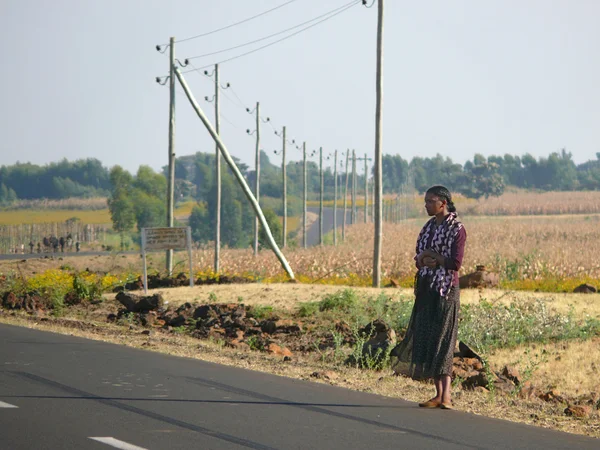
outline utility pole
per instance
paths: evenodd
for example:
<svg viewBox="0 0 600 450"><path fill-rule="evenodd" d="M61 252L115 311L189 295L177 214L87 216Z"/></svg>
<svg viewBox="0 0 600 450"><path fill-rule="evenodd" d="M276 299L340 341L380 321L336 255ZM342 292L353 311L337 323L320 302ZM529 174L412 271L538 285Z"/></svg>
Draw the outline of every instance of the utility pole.
<svg viewBox="0 0 600 450"><path fill-rule="evenodd" d="M378 0L378 18L377 41L376 85L376 124L375 128L376 132L375 143L375 171L374 176L375 180L375 214L374 219L375 223L374 230L373 284L373 287L379 288L381 284L381 258L382 232L381 203L383 194L382 191L382 151L381 147L382 139L382 112L383 90L383 42L384 20L384 0Z"/></svg>
<svg viewBox="0 0 600 450"><path fill-rule="evenodd" d="M344 209L342 229L342 241L345 241L345 233L347 214L347 199L349 180L349 149L347 149L346 154L345 181L344 200L343 207Z"/></svg>
<svg viewBox="0 0 600 450"><path fill-rule="evenodd" d="M368 223L368 197L369 199L368 192L368 161L371 161L372 159L367 157L367 154L365 154L364 158L356 158L356 161L364 161L365 185L365 194L364 217L364 223Z"/></svg>
<svg viewBox="0 0 600 450"><path fill-rule="evenodd" d="M260 181L260 104L261 103L257 102L256 107L256 138L255 173L256 178L255 181L255 192L256 200L260 203L259 199ZM254 255L256 256L258 253L258 236L259 228L258 217L255 217L254 226Z"/></svg>
<svg viewBox="0 0 600 450"><path fill-rule="evenodd" d="M303 142L303 203L303 246L306 250L307 246L307 236L306 238L307 230L307 165L306 146L306 142Z"/></svg>
<svg viewBox="0 0 600 450"><path fill-rule="evenodd" d="M248 107L246 110L249 114L256 113L256 128L254 132L256 133L256 144L255 167L255 195L257 202L259 202L260 192L260 123L261 119L260 114L260 103L257 101L254 111L250 111ZM258 245L259 223L258 217L255 217L254 226L254 255L258 255ZM249 135L254 134L250 130L246 130ZM264 122L267 122L271 119L267 118Z"/></svg>
<svg viewBox="0 0 600 450"><path fill-rule="evenodd" d="M323 187L324 183L323 166L323 151L321 146L319 150L320 160L319 166L320 176L320 195L319 197L320 201L319 206L319 245L322 246L323 244L323 191L324 191Z"/></svg>
<svg viewBox="0 0 600 450"><path fill-rule="evenodd" d="M275 135L282 137L283 140L281 153L274 151L275 154L282 154L282 165L283 187L283 226L282 247L285 248L287 240L287 182L286 159L286 151L288 142L286 138L286 128L284 125L281 135L275 130ZM295 140L291 140L290 144L295 144Z"/></svg>
<svg viewBox="0 0 600 450"><path fill-rule="evenodd" d="M287 191L286 168L286 128L287 127L283 126L282 138L283 142L282 151L282 166L283 188L283 226L282 247L285 248L287 239Z"/></svg>
<svg viewBox="0 0 600 450"><path fill-rule="evenodd" d="M368 190L368 163L367 154L365 153L364 161L365 165L364 167L365 175L365 195L364 216L364 224L368 223L368 203L369 199Z"/></svg>
<svg viewBox="0 0 600 450"><path fill-rule="evenodd" d="M334 155L334 198L333 221L333 225L334 229L333 238L334 246L337 246L337 186L338 182L337 175L337 150L335 150Z"/></svg>
<svg viewBox="0 0 600 450"><path fill-rule="evenodd" d="M356 154L354 149L352 152L352 180L351 207L352 211L351 214L351 224L356 224L357 220L356 215L356 176Z"/></svg>
<svg viewBox="0 0 600 450"><path fill-rule="evenodd" d="M375 185L374 178L371 182L371 193L372 193L371 197L373 200L372 199L371 210L371 214L372 220L374 223L375 211Z"/></svg>
<svg viewBox="0 0 600 450"><path fill-rule="evenodd" d="M175 50L174 48L175 38L171 36L169 45L170 55L169 85L170 97L169 114L168 163L168 176L167 207L167 227L173 227L174 223L174 189L175 167L175 71ZM173 269L173 250L169 248L166 252L166 272L171 277Z"/></svg>
<svg viewBox="0 0 600 450"><path fill-rule="evenodd" d="M215 169L217 193L216 206L215 240L214 265L214 269L215 273L219 273L220 245L221 208L221 157L218 144L215 144ZM215 64L215 128L217 135L220 135L220 110L219 93L220 89L219 82L219 68L218 64Z"/></svg>

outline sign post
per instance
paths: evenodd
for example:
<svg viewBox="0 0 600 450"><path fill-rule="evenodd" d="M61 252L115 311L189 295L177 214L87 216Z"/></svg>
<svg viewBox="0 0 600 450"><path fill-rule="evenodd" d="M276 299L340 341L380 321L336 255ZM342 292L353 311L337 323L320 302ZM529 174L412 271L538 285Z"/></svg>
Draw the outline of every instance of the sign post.
<svg viewBox="0 0 600 450"><path fill-rule="evenodd" d="M163 228L143 228L141 236L142 244L143 270L143 276L144 292L147 293L147 272L146 251L151 250L187 249L189 262L189 273L190 287L194 287L192 255L191 244L191 227L165 227Z"/></svg>

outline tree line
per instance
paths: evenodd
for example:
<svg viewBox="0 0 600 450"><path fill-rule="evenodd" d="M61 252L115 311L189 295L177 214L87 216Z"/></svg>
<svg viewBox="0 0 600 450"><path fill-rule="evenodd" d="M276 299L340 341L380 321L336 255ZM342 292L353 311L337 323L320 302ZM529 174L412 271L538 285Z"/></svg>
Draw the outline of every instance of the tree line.
<svg viewBox="0 0 600 450"><path fill-rule="evenodd" d="M134 239L143 227L165 226L166 220L167 167L158 173L148 166L141 166L134 175L117 165L108 170L98 159L85 159L72 162L65 160L43 166L26 163L0 167L0 206L6 206L19 199L60 199L72 197L106 196L114 227L124 240L130 234ZM537 159L527 153L521 157L510 155L485 157L478 154L462 165L438 154L433 158L415 157L410 162L397 155L383 155L383 188L385 193L397 193L403 190L423 192L433 184L445 184L452 190L473 198L501 195L507 185L528 189L549 190L600 190L600 152L596 159L576 166L570 154L564 150ZM175 201L194 200L195 204L189 219L195 241L201 243L211 241L214 235L216 186L214 174L214 153L198 153L177 158L175 169ZM248 247L252 242L254 214L230 169L223 165L222 184L222 222L221 238L223 245L231 247ZM280 165L273 164L266 153L261 152L261 205L275 237L281 241L281 226L277 217L282 215L282 170ZM287 164L288 214L295 217L302 212L303 163L294 161ZM320 185L319 168L317 162L309 160L307 177L309 200L318 200ZM332 167L328 166L324 171L324 200L333 200L335 178ZM234 157L235 162L250 186L254 186L255 171ZM345 184L345 158L340 158L338 169L338 195L342 197ZM357 164L358 193L362 196L364 191L364 165ZM266 244L264 232L260 230L260 242Z"/></svg>

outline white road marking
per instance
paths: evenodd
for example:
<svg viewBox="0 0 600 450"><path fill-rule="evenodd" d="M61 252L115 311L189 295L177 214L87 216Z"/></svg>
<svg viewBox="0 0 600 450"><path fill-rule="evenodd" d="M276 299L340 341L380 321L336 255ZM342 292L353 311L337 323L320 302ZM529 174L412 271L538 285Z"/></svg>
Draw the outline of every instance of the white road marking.
<svg viewBox="0 0 600 450"><path fill-rule="evenodd" d="M13 405L0 401L0 408L18 408L17 406Z"/></svg>
<svg viewBox="0 0 600 450"><path fill-rule="evenodd" d="M88 437L91 439L119 449L126 450L147 450L147 449L122 441L116 439L111 437Z"/></svg>

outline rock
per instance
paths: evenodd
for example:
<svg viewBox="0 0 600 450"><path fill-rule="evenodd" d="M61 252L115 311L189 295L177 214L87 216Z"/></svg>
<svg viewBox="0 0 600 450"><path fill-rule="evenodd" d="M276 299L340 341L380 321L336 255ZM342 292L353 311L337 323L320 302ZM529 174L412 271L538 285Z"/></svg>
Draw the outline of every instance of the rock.
<svg viewBox="0 0 600 450"><path fill-rule="evenodd" d="M107 322L116 322L117 318L118 318L116 314L112 313L109 313L107 317Z"/></svg>
<svg viewBox="0 0 600 450"><path fill-rule="evenodd" d="M483 387L487 387L489 383L488 377L485 372L481 372L477 374L469 377L463 381L462 385L464 389L470 389L472 390L479 386Z"/></svg>
<svg viewBox="0 0 600 450"><path fill-rule="evenodd" d="M594 286L587 284L582 284L578 286L572 291L575 293L582 293L586 294L595 293L597 292L597 290Z"/></svg>
<svg viewBox="0 0 600 450"><path fill-rule="evenodd" d="M194 319L201 319L205 320L209 318L210 317L214 317L217 315L213 306L214 305L201 305L195 309L193 316Z"/></svg>
<svg viewBox="0 0 600 450"><path fill-rule="evenodd" d="M147 336L151 335L151 331L149 330L143 330L140 334L145 335L149 335Z"/></svg>
<svg viewBox="0 0 600 450"><path fill-rule="evenodd" d="M169 326L174 327L179 327L185 325L187 321L187 318L183 315L177 315L171 319L167 322Z"/></svg>
<svg viewBox="0 0 600 450"><path fill-rule="evenodd" d="M539 394L539 398L547 402L562 403L566 402L565 401L558 390L553 389L543 394Z"/></svg>
<svg viewBox="0 0 600 450"><path fill-rule="evenodd" d="M464 358L474 358L482 362L482 360L480 356L472 349L465 343L459 340L458 345L459 351L455 352L454 356L456 356Z"/></svg>
<svg viewBox="0 0 600 450"><path fill-rule="evenodd" d="M460 378L464 380L468 378L469 378L470 374L468 371L458 366L453 366L452 371L452 378Z"/></svg>
<svg viewBox="0 0 600 450"><path fill-rule="evenodd" d="M270 334L274 334L277 329L277 322L272 320L265 320L260 323L261 330L265 333Z"/></svg>
<svg viewBox="0 0 600 450"><path fill-rule="evenodd" d="M359 334L368 338L367 342L363 345L362 354L368 354L375 355L379 350L382 355L389 348L395 346L397 340L395 331L383 321L378 319L371 322L361 329L359 330Z"/></svg>
<svg viewBox="0 0 600 450"><path fill-rule="evenodd" d="M155 294L151 296L145 296L140 299L137 304L137 312L146 312L159 309L163 307L164 303L163 298L161 294Z"/></svg>
<svg viewBox="0 0 600 450"><path fill-rule="evenodd" d="M515 367L507 365L502 369L502 375L514 383L518 386L520 383L520 375L518 371Z"/></svg>
<svg viewBox="0 0 600 450"><path fill-rule="evenodd" d="M499 276L497 273L487 272L486 267L481 265L476 267L476 271L470 274L465 275L459 278L459 286L461 289L468 288L484 288L497 287L499 283Z"/></svg>
<svg viewBox="0 0 600 450"><path fill-rule="evenodd" d="M489 390L486 388L482 386L476 386L474 389L475 392L485 394L489 393Z"/></svg>
<svg viewBox="0 0 600 450"><path fill-rule="evenodd" d="M589 416L591 411L591 410L588 406L574 405L570 405L564 410L564 414L568 416L581 418L585 418Z"/></svg>
<svg viewBox="0 0 600 450"><path fill-rule="evenodd" d="M3 299L3 306L8 309L20 309L22 305L22 303L16 295L12 292L8 292L4 294Z"/></svg>
<svg viewBox="0 0 600 450"><path fill-rule="evenodd" d="M154 314L149 313L145 314L140 314L140 321L143 326L147 326L149 327L154 325L156 320L156 315Z"/></svg>
<svg viewBox="0 0 600 450"><path fill-rule="evenodd" d="M162 308L164 301L161 294L155 294L151 296L139 296L123 292L118 292L115 299L120 302L129 312L146 312Z"/></svg>
<svg viewBox="0 0 600 450"><path fill-rule="evenodd" d="M289 356L289 357L293 356L292 352L288 349L284 347L283 348L276 344L272 343L270 343L267 347L266 349L269 353L282 356Z"/></svg>
<svg viewBox="0 0 600 450"><path fill-rule="evenodd" d="M329 370L327 371L316 371L311 374L311 377L319 379L330 380L335 380L339 378L339 376L336 372Z"/></svg>
<svg viewBox="0 0 600 450"><path fill-rule="evenodd" d="M526 382L520 385L520 389L518 393L519 398L524 399L530 399L534 398L539 397L540 394L538 390L530 381L526 381Z"/></svg>
<svg viewBox="0 0 600 450"><path fill-rule="evenodd" d="M285 356L283 359L284 362L288 362L292 361L292 358L289 356Z"/></svg>
<svg viewBox="0 0 600 450"><path fill-rule="evenodd" d="M493 384L495 389L500 392L507 394L511 394L515 392L516 386L511 380L502 375L501 375L496 379L494 380Z"/></svg>
<svg viewBox="0 0 600 450"><path fill-rule="evenodd" d="M395 279L391 278L389 284L384 287L400 288L400 283Z"/></svg>
<svg viewBox="0 0 600 450"><path fill-rule="evenodd" d="M464 358L464 364L468 367L469 367L473 369L471 370L480 371L484 369L483 364L478 358L471 357L473 358Z"/></svg>

